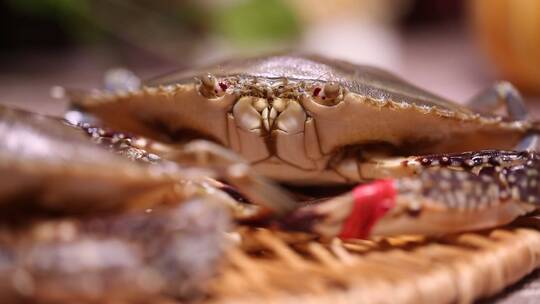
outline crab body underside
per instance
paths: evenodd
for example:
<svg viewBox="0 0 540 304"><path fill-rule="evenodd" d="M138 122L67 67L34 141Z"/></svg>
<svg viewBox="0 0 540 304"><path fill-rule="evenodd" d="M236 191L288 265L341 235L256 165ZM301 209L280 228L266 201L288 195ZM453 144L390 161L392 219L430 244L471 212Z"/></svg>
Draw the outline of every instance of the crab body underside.
<svg viewBox="0 0 540 304"><path fill-rule="evenodd" d="M478 113L422 90L382 70L311 56L274 56L244 60L233 60L210 67L168 75L148 81L139 89L129 91L99 92L74 101L77 107L96 116L104 123L114 128L132 132L170 143L176 143L195 138L209 139L241 154L259 173L280 181L295 184L329 184L352 183L399 174L399 170L394 170L395 162L378 162L377 159L404 156L497 149L511 150L531 127L529 122L504 119L500 116Z"/></svg>

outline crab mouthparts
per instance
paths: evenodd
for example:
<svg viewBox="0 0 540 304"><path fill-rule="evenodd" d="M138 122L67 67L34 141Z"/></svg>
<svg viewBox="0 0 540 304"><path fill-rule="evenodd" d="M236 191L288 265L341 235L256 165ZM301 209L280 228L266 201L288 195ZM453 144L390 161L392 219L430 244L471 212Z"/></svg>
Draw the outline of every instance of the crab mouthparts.
<svg viewBox="0 0 540 304"><path fill-rule="evenodd" d="M265 130L269 132L274 128L275 121L279 113L274 106L272 106L264 109L261 113L261 117Z"/></svg>
<svg viewBox="0 0 540 304"><path fill-rule="evenodd" d="M297 101L279 98L276 98L260 111L260 115L263 128L268 132L275 130L280 130L286 133L293 134L303 131L303 126L306 119L306 114L303 108Z"/></svg>
<svg viewBox="0 0 540 304"><path fill-rule="evenodd" d="M240 98L233 107L232 113L238 127L249 132L262 132L260 135L264 136L278 130L288 134L295 134L303 132L305 122L307 118L307 114L299 102L291 99L276 98L271 100L257 97L246 96Z"/></svg>

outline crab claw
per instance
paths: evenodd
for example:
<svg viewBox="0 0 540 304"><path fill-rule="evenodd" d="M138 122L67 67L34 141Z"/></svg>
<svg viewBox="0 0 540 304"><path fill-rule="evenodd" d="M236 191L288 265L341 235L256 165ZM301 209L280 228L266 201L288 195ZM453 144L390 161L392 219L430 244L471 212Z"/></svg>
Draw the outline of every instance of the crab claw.
<svg viewBox="0 0 540 304"><path fill-rule="evenodd" d="M301 231L309 232L328 237L338 236L343 239L356 238L366 238L370 236L375 225L391 210L395 207L397 191L393 180L379 180L371 183L358 185L351 191L321 203L300 208L286 216L278 220L278 226L286 230Z"/></svg>
<svg viewBox="0 0 540 304"><path fill-rule="evenodd" d="M510 223L519 216L536 210L540 202L540 190L537 186L540 179L540 156L535 152L525 152L521 160L503 167L491 164L474 173L449 167L424 169L414 176L379 180L366 184L359 185L350 192L329 200L300 208L278 221L277 225L283 229L309 232L328 237L338 236L342 238L365 238L371 236L392 236L405 234L428 235L437 235L490 228ZM507 152L508 156L518 152Z"/></svg>

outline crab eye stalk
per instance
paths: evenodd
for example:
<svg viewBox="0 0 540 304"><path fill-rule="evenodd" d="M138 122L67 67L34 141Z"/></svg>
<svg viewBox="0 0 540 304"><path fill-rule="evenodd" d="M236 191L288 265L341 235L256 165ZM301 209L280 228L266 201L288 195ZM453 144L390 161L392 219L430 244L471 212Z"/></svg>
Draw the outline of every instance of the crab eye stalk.
<svg viewBox="0 0 540 304"><path fill-rule="evenodd" d="M340 93L340 85L336 82L335 82L332 81L325 84L324 87L323 91L327 99L333 99L337 98Z"/></svg>
<svg viewBox="0 0 540 304"><path fill-rule="evenodd" d="M325 83L322 88L318 86L313 89L313 97L314 101L320 104L328 106L336 105L341 101L343 97L341 85L337 82L333 81L328 81L330 82Z"/></svg>
<svg viewBox="0 0 540 304"><path fill-rule="evenodd" d="M200 78L201 83L199 87L200 94L208 98L214 98L219 97L224 95L228 87L225 83L217 81L216 77L211 74L206 74Z"/></svg>

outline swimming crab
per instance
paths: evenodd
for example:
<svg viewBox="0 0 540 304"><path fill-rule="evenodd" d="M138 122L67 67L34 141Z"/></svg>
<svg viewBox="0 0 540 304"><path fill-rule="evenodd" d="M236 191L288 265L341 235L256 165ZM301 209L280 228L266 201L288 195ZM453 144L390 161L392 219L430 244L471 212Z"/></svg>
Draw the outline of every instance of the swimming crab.
<svg viewBox="0 0 540 304"><path fill-rule="evenodd" d="M228 244L224 237L230 228L229 214L224 207L234 204L218 182L210 178L219 176L241 189L249 182L250 189L265 197L272 197L273 186L246 174L236 184L234 176L217 163L211 166L182 166L163 160L158 156L140 148L142 138L88 125L73 125L63 120L0 106L0 298L11 303L20 302L70 303L77 302L93 303L134 301L141 302L164 300L172 298L188 300L198 297L204 290ZM225 150L221 156L231 157ZM181 151L186 156L190 151ZM131 141L138 141L137 147Z"/></svg>
<svg viewBox="0 0 540 304"><path fill-rule="evenodd" d="M423 233L432 234L483 228L507 223L519 215L533 211L539 203L538 170L538 140L539 124L531 120L518 92L509 83L500 82L480 93L465 106L434 95L380 69L317 56L291 54L237 59L187 71L176 72L142 82L132 75L111 78L108 84L109 89L71 96L73 108L95 118L112 128L137 134L168 145L167 149L149 149L164 158L181 162L190 161L173 148L198 138L198 150L211 151L205 146L209 141L237 152L255 172L284 184L327 187L345 184L352 185L374 181L324 203L299 208L280 201L264 202L268 206L284 203L274 209L286 214L276 225L280 227L347 237L364 237L369 234ZM503 105L508 115L495 114Z"/></svg>
<svg viewBox="0 0 540 304"><path fill-rule="evenodd" d="M157 158L134 148L118 147L119 151L141 161L131 161L95 145L82 132L60 120L17 110L0 107L0 220L0 297L10 303L29 301L60 302L141 300L167 294L173 296L187 296L194 293L209 276L223 246L221 234L227 223L226 214L210 202L208 197L197 193L195 185L187 184L178 170L160 164L149 166L143 162L155 162ZM200 254L178 253L198 246L213 252L197 260L192 258ZM207 217L208 223L197 222L197 217ZM189 267L193 262L198 262L197 266Z"/></svg>
<svg viewBox="0 0 540 304"><path fill-rule="evenodd" d="M466 108L424 91L378 69L313 56L285 55L227 61L213 66L166 75L142 83L130 73L117 71L108 77L107 90L69 94L73 107L63 120L0 107L0 114L0 294L4 299L41 300L52 302L146 300L165 295L185 299L203 287L224 247L223 232L228 229L225 205L238 223L313 233L323 237L361 238L377 235L391 235L407 233L438 234L491 227L508 223L518 216L537 209L540 198L540 157L537 152L539 124L530 119L518 93L507 83L500 83L478 95ZM344 192L303 203L296 202L294 197L305 197L315 190L333 188ZM508 116L492 114L500 104L505 104Z"/></svg>

